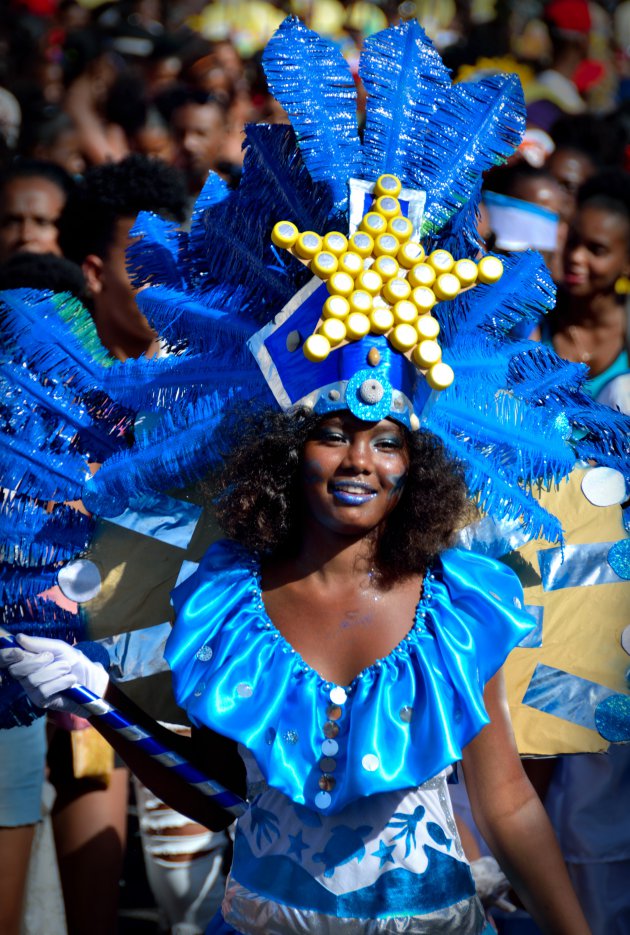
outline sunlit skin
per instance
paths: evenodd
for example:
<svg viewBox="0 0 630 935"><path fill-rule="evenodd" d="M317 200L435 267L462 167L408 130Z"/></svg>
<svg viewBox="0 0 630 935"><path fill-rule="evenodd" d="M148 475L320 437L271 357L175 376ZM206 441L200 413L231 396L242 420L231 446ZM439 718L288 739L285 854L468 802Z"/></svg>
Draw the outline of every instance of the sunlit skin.
<svg viewBox="0 0 630 935"><path fill-rule="evenodd" d="M220 106L213 103L204 104L188 103L178 108L173 114L172 127L177 149L177 163L187 175L191 190L200 189L209 171L216 167L226 130L225 116Z"/></svg>
<svg viewBox="0 0 630 935"><path fill-rule="evenodd" d="M58 230L57 223L65 201L65 193L55 184L46 178L26 177L15 178L8 182L0 194L0 262L4 262L18 252L62 254L58 242Z"/></svg>
<svg viewBox="0 0 630 935"><path fill-rule="evenodd" d="M564 279L553 321L553 345L559 354L566 359L587 362L592 376L603 373L617 358L625 345L626 327L626 314L624 305L615 292L615 283L620 276L630 276L630 226L623 216L596 202L587 203L578 210L571 227L564 253Z"/></svg>
<svg viewBox="0 0 630 935"><path fill-rule="evenodd" d="M571 296L582 298L593 297L599 294L613 295L616 281L621 275L630 275L629 239L630 231L628 223L620 216L595 205L586 204L578 212L569 232L564 257L565 272L563 286Z"/></svg>
<svg viewBox="0 0 630 935"><path fill-rule="evenodd" d="M263 595L267 611L280 631L306 662L324 677L339 684L348 684L360 671L388 654L411 629L422 586L422 575L413 575L390 588L382 587L373 571L372 549L375 535L400 501L410 460L402 427L388 418L377 423L363 422L345 411L325 419L304 446L302 479L304 506L301 542L292 556L263 566Z"/></svg>
<svg viewBox="0 0 630 935"><path fill-rule="evenodd" d="M314 523L322 525L333 533L350 536L361 536L377 528L398 503L409 463L409 458L402 427L388 418L377 423L362 422L346 411L324 421L315 434L304 446L304 493L307 525Z"/></svg>
<svg viewBox="0 0 630 935"><path fill-rule="evenodd" d="M89 254L81 265L92 296L92 313L101 342L117 359L137 358L143 355L152 356L158 349L157 337L138 307L135 299L136 291L130 281L126 263L126 252L131 240L129 233L135 219L122 217L115 222L114 235L104 257Z"/></svg>

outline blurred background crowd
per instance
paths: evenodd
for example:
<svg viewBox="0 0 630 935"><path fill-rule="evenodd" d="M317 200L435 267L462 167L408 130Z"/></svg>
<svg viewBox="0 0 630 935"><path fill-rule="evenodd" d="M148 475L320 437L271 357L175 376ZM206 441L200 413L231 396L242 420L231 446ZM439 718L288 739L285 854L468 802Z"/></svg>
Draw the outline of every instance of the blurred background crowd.
<svg viewBox="0 0 630 935"><path fill-rule="evenodd" d="M557 308L531 336L551 344L562 357L587 365L592 396L624 411L630 411L627 305L630 277L630 0L402 0L316 0L223 0L5 0L0 6L0 288L38 287L71 292L89 307L103 345L119 360L162 352L159 340L137 308L124 257L137 212L147 209L186 225L209 170L217 171L231 187L239 183L244 128L248 122L285 122L287 117L268 92L260 62L265 44L286 14L295 14L342 49L358 85L359 128L363 117L358 62L364 39L391 24L417 16L457 80L473 81L491 72L517 72L522 82L527 108L527 133L509 165L492 171L485 181L479 235L495 252L540 249L559 288ZM7 894L0 908L0 931L42 935L136 931L160 931L198 934L218 903L227 843L168 811L139 787L135 790L152 894L123 898L124 913L117 908L119 877L139 886L136 870L142 861L132 839L125 871L127 774L117 762L107 783L76 775L69 752L73 731L57 724L48 743L48 777L56 792L53 818L65 906L58 907L51 890L20 920L26 870L38 817L0 800L0 858ZM613 848L615 858L630 869L630 841L620 820ZM27 760L35 764L35 784L43 754L24 750L14 784L28 786ZM625 894L626 927L613 932L630 932L630 908ZM599 841L605 861L612 847L610 838ZM618 772L628 786L627 756ZM596 935L614 929L591 922ZM601 806L605 793L593 785Z"/></svg>

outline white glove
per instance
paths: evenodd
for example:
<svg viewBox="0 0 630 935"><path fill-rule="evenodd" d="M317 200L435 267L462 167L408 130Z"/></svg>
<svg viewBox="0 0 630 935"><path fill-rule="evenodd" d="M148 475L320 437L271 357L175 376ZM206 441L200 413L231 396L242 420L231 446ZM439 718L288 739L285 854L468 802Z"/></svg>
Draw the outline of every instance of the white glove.
<svg viewBox="0 0 630 935"><path fill-rule="evenodd" d="M29 698L37 707L86 716L83 708L59 693L78 684L83 685L102 698L110 680L102 664L93 662L82 653L61 640L19 634L16 638L21 647L0 648L0 669L7 669L10 675L17 680Z"/></svg>
<svg viewBox="0 0 630 935"><path fill-rule="evenodd" d="M494 857L488 856L471 861L470 866L478 895L484 905L495 905L507 912L515 911L516 907L506 898L511 886Z"/></svg>

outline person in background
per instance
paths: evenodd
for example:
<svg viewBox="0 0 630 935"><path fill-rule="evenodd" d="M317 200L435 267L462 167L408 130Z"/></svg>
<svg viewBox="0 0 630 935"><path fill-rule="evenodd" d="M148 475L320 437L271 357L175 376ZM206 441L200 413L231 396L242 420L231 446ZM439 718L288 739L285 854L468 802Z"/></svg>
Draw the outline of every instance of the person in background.
<svg viewBox="0 0 630 935"><path fill-rule="evenodd" d="M524 160L512 166L496 169L489 174L484 184L483 202L491 232L489 243L492 249L502 252L531 249L539 250L556 280L560 274L560 254L566 233L566 226L560 219L562 192L557 182L547 169L533 167Z"/></svg>
<svg viewBox="0 0 630 935"><path fill-rule="evenodd" d="M159 349L157 336L137 307L134 290L126 267L126 251L131 241L130 232L139 211L151 211L173 220L182 220L187 196L184 181L177 170L158 161L135 153L120 162L91 168L67 205L60 222L61 242L64 254L82 267L90 295L90 307L101 341L114 357L121 359L153 354Z"/></svg>
<svg viewBox="0 0 630 935"><path fill-rule="evenodd" d="M61 224L61 238L66 254L82 265L90 295L89 304L102 344L119 360L153 355L160 350L158 337L140 312L135 301L135 291L127 270L125 254L130 241L130 230L139 211L150 211L172 220L182 220L188 196L184 180L178 170L158 160L134 154L119 162L89 169L74 199L68 205ZM214 834L165 805L137 782L136 801L147 876L162 919L168 927L180 925L188 935L201 933L220 902L223 886L222 863L227 840L223 833ZM118 829L124 818L126 799L121 793L113 804ZM65 884L71 886L77 870L68 863L68 874L62 857L60 870ZM97 863L83 868L86 896L90 893L89 876L97 871ZM126 771L121 768L113 770L118 773L126 791ZM81 919L89 918L87 905L83 905ZM177 731L188 730L187 724L177 724ZM58 744L67 742L62 735ZM74 835L74 823L68 832Z"/></svg>
<svg viewBox="0 0 630 935"><path fill-rule="evenodd" d="M226 107L217 97L202 91L188 91L182 93L172 112L170 120L176 142L176 163L185 174L190 194L195 197L201 190L209 171L213 170L225 175L225 168L221 164L221 155L227 127Z"/></svg>
<svg viewBox="0 0 630 935"><path fill-rule="evenodd" d="M79 131L70 117L60 109L47 104L43 114L31 114L29 120L25 121L19 143L19 149L24 157L48 161L60 166L72 176L80 176L86 168L86 163L81 151Z"/></svg>
<svg viewBox="0 0 630 935"><path fill-rule="evenodd" d="M4 935L18 935L22 931L21 924L30 858L38 824L49 815L51 797L43 794L47 740L46 735L46 717L41 717L29 725L0 731L0 932ZM80 268L56 254L33 252L26 249L12 255L0 268L0 290L23 288L46 288L61 292L69 292L79 299L84 299L85 284ZM61 935L63 910L50 896L47 934ZM50 866L44 885L54 887L56 883L56 871ZM12 495L7 491L2 491L2 499Z"/></svg>
<svg viewBox="0 0 630 935"><path fill-rule="evenodd" d="M630 177L620 170L610 170L592 177L579 191L577 210L570 228L564 252L564 271L556 306L542 323L541 340L553 345L558 354L566 359L587 364L590 376L586 387L595 398L611 380L629 369L627 298L624 291L630 272Z"/></svg>
<svg viewBox="0 0 630 935"><path fill-rule="evenodd" d="M546 168L556 179L562 190L561 218L567 223L571 221L576 207L576 198L579 188L590 178L599 171L607 167L621 166L623 159L623 142L621 135L610 121L588 114L560 118L551 129L551 136L556 147L546 161Z"/></svg>
<svg viewBox="0 0 630 935"><path fill-rule="evenodd" d="M59 239L58 223L65 204L75 187L73 180L63 168L50 162L31 160L24 160L9 167L0 178L0 264L5 262L13 255L20 252L62 254Z"/></svg>

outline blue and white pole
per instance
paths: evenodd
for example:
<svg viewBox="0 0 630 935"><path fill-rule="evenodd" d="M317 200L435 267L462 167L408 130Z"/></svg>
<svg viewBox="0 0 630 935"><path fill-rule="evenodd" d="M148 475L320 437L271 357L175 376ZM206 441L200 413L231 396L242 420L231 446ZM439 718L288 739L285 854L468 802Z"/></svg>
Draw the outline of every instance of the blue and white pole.
<svg viewBox="0 0 630 935"><path fill-rule="evenodd" d="M105 724L127 740L133 742L143 751L162 765L169 768L193 787L203 793L214 804L238 818L247 810L247 802L207 776L193 765L155 738L143 728L131 721L117 709L104 699L99 697L85 687L77 684L61 693L74 703L81 706L86 718L99 721ZM21 648L10 632L0 626L0 648Z"/></svg>

